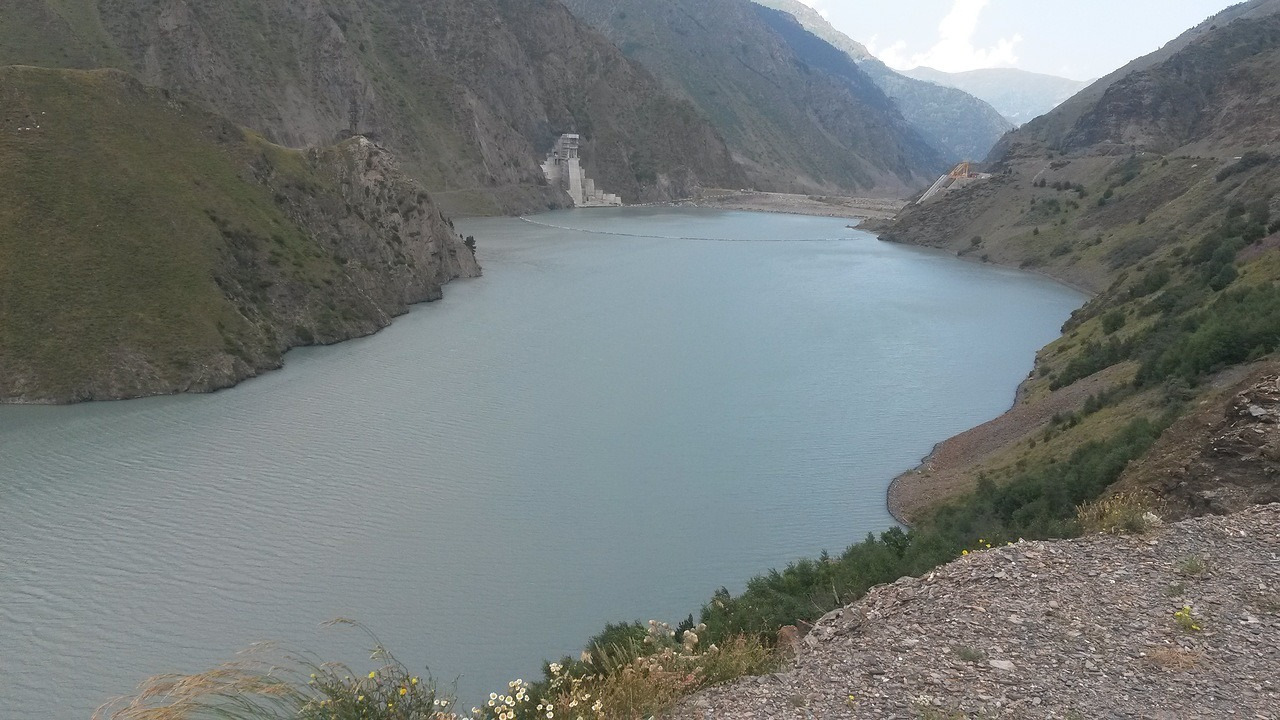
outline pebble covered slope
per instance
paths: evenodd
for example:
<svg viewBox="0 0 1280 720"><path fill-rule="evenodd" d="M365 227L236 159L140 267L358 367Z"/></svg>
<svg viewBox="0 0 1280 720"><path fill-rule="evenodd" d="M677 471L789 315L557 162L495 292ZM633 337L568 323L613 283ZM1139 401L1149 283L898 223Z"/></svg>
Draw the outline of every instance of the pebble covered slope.
<svg viewBox="0 0 1280 720"><path fill-rule="evenodd" d="M1206 517L1164 527L1142 536L1098 536L1062 542L1028 542L976 552L924 576L876 588L858 603L824 616L798 644L796 657L783 672L715 688L687 700L672 716L690 720L873 718L1055 718L1089 720L1104 718L1280 718L1280 505L1267 505L1228 516Z"/></svg>

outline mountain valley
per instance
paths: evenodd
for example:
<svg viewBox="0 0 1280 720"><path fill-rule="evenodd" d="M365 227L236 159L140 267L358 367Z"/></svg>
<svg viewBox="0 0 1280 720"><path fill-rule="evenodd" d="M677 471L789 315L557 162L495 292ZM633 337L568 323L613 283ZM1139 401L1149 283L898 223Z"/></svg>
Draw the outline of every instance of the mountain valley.
<svg viewBox="0 0 1280 720"><path fill-rule="evenodd" d="M7 639L23 649L0 663L28 709L77 671L82 647L110 646L130 679L154 649L223 653L218 634L304 626L358 610L418 665L437 632L464 663L529 671L468 715L458 695L398 661L368 627L370 667L312 662L308 653L236 661L203 674L175 666L94 716L109 720L425 718L463 720L817 717L1080 718L1110 711L1154 717L1221 717L1228 696L1250 715L1274 716L1280 612L1275 545L1280 463L1280 0L1251 0L1227 7L1154 51L1091 83L996 67L960 73L892 69L806 2L770 0L5 0L0 6L0 406L0 546L11 547ZM211 397L141 398L216 392L284 366L288 351L374 335L421 303L443 300L367 343L296 352L299 367ZM641 608L640 597L676 619L612 623L569 653L564 639ZM59 647L57 678L27 655ZM194 620L165 593L208 601Z"/></svg>

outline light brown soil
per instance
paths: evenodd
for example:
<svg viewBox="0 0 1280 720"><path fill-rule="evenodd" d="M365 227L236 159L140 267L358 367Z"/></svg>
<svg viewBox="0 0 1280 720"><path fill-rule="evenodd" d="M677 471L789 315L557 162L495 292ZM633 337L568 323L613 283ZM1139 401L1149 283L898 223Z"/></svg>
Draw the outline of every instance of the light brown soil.
<svg viewBox="0 0 1280 720"><path fill-rule="evenodd" d="M683 204L699 207L723 209L847 218L891 218L907 204L904 200L829 196L817 196L759 192L707 191L699 198Z"/></svg>
<svg viewBox="0 0 1280 720"><path fill-rule="evenodd" d="M1124 366L1116 366L1033 401L1021 399L1007 412L999 417L940 443L920 466L895 478L888 491L888 505L891 513L900 523L909 524L919 513L973 489L977 481L975 469L1019 442L1043 431L1055 414L1071 412L1081 407L1089 396L1103 391L1115 384L1116 376L1129 371Z"/></svg>

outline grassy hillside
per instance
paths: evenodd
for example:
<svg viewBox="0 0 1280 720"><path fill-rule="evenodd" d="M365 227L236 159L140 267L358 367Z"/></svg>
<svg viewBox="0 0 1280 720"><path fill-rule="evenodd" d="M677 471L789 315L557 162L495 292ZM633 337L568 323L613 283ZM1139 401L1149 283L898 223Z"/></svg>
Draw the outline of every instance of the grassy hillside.
<svg viewBox="0 0 1280 720"><path fill-rule="evenodd" d="M331 144L354 134L364 134L395 152L409 172L453 210L477 213L529 209L563 202L563 195L545 186L538 164L560 132L578 131L588 136L587 162L605 188L635 202L685 194L700 183L735 186L743 180L718 135L690 106L669 98L653 80L552 0L440 0L436 2L329 0L303 4L283 0L172 4L155 0L13 0L0 7L0 65L25 64L69 68L114 67L128 71L147 83L183 93L278 144L295 147Z"/></svg>
<svg viewBox="0 0 1280 720"><path fill-rule="evenodd" d="M1051 464L1084 443L1104 438L1130 420L1201 401L1222 404L1224 390L1248 374L1246 367L1280 350L1280 172L1280 118L1267 111L1280 97L1280 15L1263 15L1207 28L1174 52L1118 79L1083 107L1073 102L1010 136L991 181L975 183L929 204L912 206L884 231L884 239L946 248L963 257L1038 270L1088 289L1096 296L1065 325L1063 337L1043 350L1012 411L1002 419L946 443L931 463L899 484L903 512L915 516L940 495L970 491L982 476L999 483L1025 468ZM1043 134L1048 127L1059 128L1052 146ZM1165 442L1155 452L1166 454L1180 452ZM1146 457L1145 465L1161 465L1158 458Z"/></svg>
<svg viewBox="0 0 1280 720"><path fill-rule="evenodd" d="M761 189L785 192L894 195L907 193L933 179L946 161L904 119L890 100L855 65L835 73L810 61L820 54L845 56L788 20L797 32L780 33L750 0L719 0L660 2L653 0L570 0L566 5L616 43L625 54L653 72L668 88L693 102L725 138L735 157L745 165L751 184Z"/></svg>
<svg viewBox="0 0 1280 720"><path fill-rule="evenodd" d="M189 390L212 390L279 364L283 350L300 343L331 342L379 329L408 303L439 297L441 282L476 271L473 259L418 187L397 175L385 154L362 140L306 153L282 149L164 91L149 89L119 71L64 71L9 66L0 70L0 400L71 401Z"/></svg>

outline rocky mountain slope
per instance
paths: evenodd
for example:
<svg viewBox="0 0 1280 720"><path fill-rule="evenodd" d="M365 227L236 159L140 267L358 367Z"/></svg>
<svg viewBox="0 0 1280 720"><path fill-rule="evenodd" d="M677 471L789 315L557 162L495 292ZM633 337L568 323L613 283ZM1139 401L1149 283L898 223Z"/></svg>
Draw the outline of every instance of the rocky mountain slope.
<svg viewBox="0 0 1280 720"><path fill-rule="evenodd" d="M1056 146L1064 151L1119 152L1141 151L1163 153L1178 151L1221 155L1265 148L1280 141L1280 132L1271 101L1280 96L1280 17L1273 15L1255 20L1239 20L1192 43L1170 59L1145 70L1134 72L1114 82L1094 106L1083 113Z"/></svg>
<svg viewBox="0 0 1280 720"><path fill-rule="evenodd" d="M1013 124L987 103L962 90L913 78L895 71L873 56L866 48L832 26L816 11L797 0L754 0L757 4L787 13L796 18L805 29L844 53L892 99L905 119L951 164L967 160L982 160L1004 134L1013 128Z"/></svg>
<svg viewBox="0 0 1280 720"><path fill-rule="evenodd" d="M631 203L686 195L700 183L737 187L745 180L715 130L687 103L670 98L651 77L552 0L437 0L433 2L332 0L202 3L179 0L12 0L0 6L0 65L24 64L68 68L114 67L132 73L145 83L177 91L280 144L295 147L329 144L354 134L366 135L396 153L407 173L421 181L448 210L471 213L508 212L564 203L564 197L545 183L538 164L560 132L578 131L588 139L583 154L590 176Z"/></svg>
<svg viewBox="0 0 1280 720"><path fill-rule="evenodd" d="M807 193L896 195L909 193L935 176L947 161L910 126L886 96L856 66L833 68L836 52L816 38L792 32L780 34L749 0L568 0L569 8L616 43L626 55L652 71L669 89L694 103L724 136L736 159L746 167L749 183L762 190Z"/></svg>
<svg viewBox="0 0 1280 720"><path fill-rule="evenodd" d="M1266 110L1280 102L1280 4L1267 0L1231 8L1119 77L1106 79L1056 110L1011 134L992 155L994 178L951 192L935 202L908 207L882 234L884 239L945 248L967 258L1035 269L1085 288L1095 295L1063 328L1063 337L1042 351L1010 414L943 444L924 465L895 484L894 508L907 518L943 497L967 492L982 478L997 482L1022 468L1052 464L1086 442L1104 437L1135 417L1158 418L1175 423L1168 437L1131 470L1120 486L1154 489L1181 507L1212 506L1214 489L1266 499L1278 480L1260 463L1253 488L1231 489L1241 461L1232 453L1206 452L1223 417L1232 416L1231 397L1280 350L1280 274L1280 117ZM1258 452L1265 456L1275 429L1263 424ZM1201 417L1193 429L1181 417Z"/></svg>
<svg viewBox="0 0 1280 720"><path fill-rule="evenodd" d="M926 67L919 67L905 72L907 76L941 86L959 89L988 103L1012 123L1018 125L1024 124L1050 111L1091 83L1011 68L994 68L952 73L945 72Z"/></svg>
<svg viewBox="0 0 1280 720"><path fill-rule="evenodd" d="M1280 11L1280 0L1250 0L1230 7L1212 16L1171 41L1155 52L1136 59L1112 73L1094 82L1060 105L1055 112L1041 117L1030 123L1024 136L1035 138L1049 147L1056 147L1061 144L1063 137L1080 118L1082 114L1092 108L1116 81L1164 62L1205 36L1237 20L1249 20L1267 17Z"/></svg>
<svg viewBox="0 0 1280 720"><path fill-rule="evenodd" d="M406 176L387 152L364 137L305 151L283 149L187 101L113 70L80 71L0 67L0 402L65 402L186 391L211 391L280 365L284 350L297 345L334 342L379 330L414 303L440 298L443 283L480 273L473 255L417 182Z"/></svg>
<svg viewBox="0 0 1280 720"><path fill-rule="evenodd" d="M1132 718L1169 719L1280 716L1280 534L1280 506L1271 504L1230 516L1197 519L1135 537L1101 535L1065 542L1027 542L975 552L923 576L877 587L859 602L824 616L796 645L797 657L780 672L715 688L685 702L671 717L693 720L764 718Z"/></svg>

